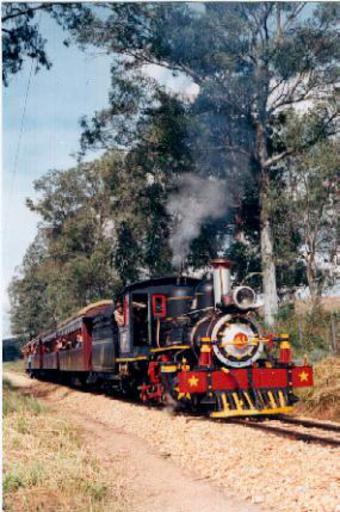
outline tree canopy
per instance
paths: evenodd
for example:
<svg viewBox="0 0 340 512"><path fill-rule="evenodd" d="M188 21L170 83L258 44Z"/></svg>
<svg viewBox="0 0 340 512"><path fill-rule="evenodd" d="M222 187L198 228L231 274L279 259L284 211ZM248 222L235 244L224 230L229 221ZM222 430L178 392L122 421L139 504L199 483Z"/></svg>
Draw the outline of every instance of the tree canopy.
<svg viewBox="0 0 340 512"><path fill-rule="evenodd" d="M321 281L315 255L320 248L333 261L335 230L334 222L335 200L333 184L338 161L336 157L337 114L338 6L333 3L316 4L259 2L226 3L103 3L100 17L92 9L87 22L68 26L71 40L85 48L94 45L112 56L112 83L107 108L82 121L81 156L90 148L106 149L105 157L89 164L81 164L66 173L52 172L35 184L42 198L28 205L42 216L40 231L45 241L45 261L56 261L64 282L56 297L50 284L48 296L58 316L71 307L110 293L129 280L173 271L172 239L185 215L185 193L192 216L187 216L199 225L186 249L180 265L203 270L209 259L218 255L229 256L237 261L236 279L264 290L266 321L272 325L277 311L277 289L293 288L307 282L313 294ZM185 79L191 90L174 92L156 81L154 70L161 68ZM24 277L36 268L31 256ZM14 296L18 298L22 277L15 282ZM181 205L175 211L170 204ZM226 200L219 200L222 191Z"/></svg>
<svg viewBox="0 0 340 512"><path fill-rule="evenodd" d="M273 213L271 209L271 190L286 158L315 144L324 134L331 135L335 129L336 109L333 102L337 81L337 64L339 53L337 26L337 5L328 3L316 5L300 3L192 3L108 4L109 15L84 31L76 32L76 39L84 45L91 44L102 48L113 56L112 87L109 109L94 116L91 122L84 123L83 143L92 144L109 140L112 144L131 144L140 136L138 119L147 117L146 98L154 102L158 86L154 80L147 79L145 73L147 66L156 65L186 76L199 87L199 93L186 111L186 140L195 172L208 177L212 175L222 177L233 187L252 175L259 197L259 230L262 275L267 323L272 323L277 312L276 268L273 232ZM311 108L317 107L323 115L318 117L319 129L305 132L299 146L290 143L286 128L285 111L299 105Z"/></svg>

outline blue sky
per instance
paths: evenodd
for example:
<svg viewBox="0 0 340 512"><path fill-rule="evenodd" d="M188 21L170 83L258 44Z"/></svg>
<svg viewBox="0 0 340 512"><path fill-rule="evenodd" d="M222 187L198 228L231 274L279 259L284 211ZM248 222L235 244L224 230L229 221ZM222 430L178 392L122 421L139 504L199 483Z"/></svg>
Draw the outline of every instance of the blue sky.
<svg viewBox="0 0 340 512"><path fill-rule="evenodd" d="M3 89L3 126L2 149L3 162L2 169L3 200L2 219L2 284L3 337L10 335L9 319L8 315L9 303L6 289L17 268L21 264L25 251L35 236L38 217L25 207L25 199L29 197L34 198L33 182L51 169L67 169L75 164L75 159L72 155L79 150L80 127L79 120L82 115L91 115L107 105L110 82L110 58L94 48L84 52L74 46L67 48L62 43L66 34L44 13L39 24L43 37L47 40L46 49L53 66L50 70L41 69L38 73L32 75L27 101L23 134L19 148L20 130L30 73L31 61L27 60L22 71L11 77L9 87ZM148 72L169 88L192 96L196 94L198 88L182 75L175 78L165 69L149 66ZM15 165L18 150L17 164Z"/></svg>
<svg viewBox="0 0 340 512"><path fill-rule="evenodd" d="M31 65L30 60L26 61L23 70L11 78L9 87L3 89L2 186L3 196L2 225L3 231L2 243L3 321L3 336L10 335L8 316L8 300L6 289L29 244L34 238L38 218L25 207L25 197L34 197L32 182L43 175L50 169L67 169L75 163L75 159L70 155L79 149L79 139L80 135L79 118L85 114L90 115L96 110L103 108L107 103L110 80L110 58L104 55L95 55L95 50L84 53L74 46L67 48L62 44L65 35L60 27L43 14L40 25L42 34L47 40L46 48L53 65L50 71L43 69L32 75L19 154L16 167L15 162L20 134L20 128Z"/></svg>

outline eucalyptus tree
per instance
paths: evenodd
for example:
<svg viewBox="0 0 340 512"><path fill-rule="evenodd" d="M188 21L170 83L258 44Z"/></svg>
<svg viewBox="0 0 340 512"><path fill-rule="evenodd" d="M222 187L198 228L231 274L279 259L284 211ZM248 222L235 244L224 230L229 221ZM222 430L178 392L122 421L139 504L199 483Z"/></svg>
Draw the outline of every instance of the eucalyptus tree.
<svg viewBox="0 0 340 512"><path fill-rule="evenodd" d="M52 170L34 183L37 198L27 200L27 206L40 217L37 237L26 253L22 264L12 282L10 289L12 326L15 333L25 333L36 334L40 331L53 326L76 310L92 301L111 297L114 290L120 286L120 281L114 266L114 260L116 237L112 204L112 198L116 192L117 174L120 170L122 163L120 155L110 154L96 161L80 165L66 171Z"/></svg>
<svg viewBox="0 0 340 512"><path fill-rule="evenodd" d="M55 318L54 313L46 293L48 283L42 271L42 264L47 253L45 236L40 233L32 243L27 250L20 268L12 280L9 289L9 294L11 306L10 316L11 320L11 329L14 334L26 337L35 336L44 325L46 328L53 327Z"/></svg>
<svg viewBox="0 0 340 512"><path fill-rule="evenodd" d="M325 104L322 131L333 130L336 113L330 102L337 80L337 60L339 52L337 25L338 4L253 2L225 3L199 4L171 3L148 3L106 4L107 15L97 19L95 23L75 32L78 42L84 45L90 44L101 48L113 57L112 88L109 108L93 117L92 122L84 122L83 145L100 143L133 145L136 134L137 120L143 118L154 97L152 92L160 87L155 79L150 78L150 70L163 68L172 73L186 77L197 86L198 94L190 105L191 125L188 129L186 139L196 171L207 176L213 174L224 177L232 186L251 177L258 188L262 277L265 301L265 315L268 324L272 324L277 310L277 294L271 199L271 188L287 157L294 154L296 147L290 146L280 136L280 119L287 108L301 106L310 109L317 101ZM318 139L318 134L304 140L304 147L312 146Z"/></svg>
<svg viewBox="0 0 340 512"><path fill-rule="evenodd" d="M148 174L138 164L143 154L143 148L138 146L139 155L119 152L108 152L97 160L80 164L65 171L52 170L34 182L35 200L27 199L27 207L39 215L38 235L26 252L22 264L12 281L10 288L12 329L14 333L34 335L55 325L73 312L92 301L109 298L120 290L122 285L139 278L164 273L169 266L171 256L166 242L168 217L162 201L165 192L160 179L152 179L151 170Z"/></svg>
<svg viewBox="0 0 340 512"><path fill-rule="evenodd" d="M300 237L299 251L297 257L304 262L306 269L306 277L313 304L317 302L325 286L335 284L337 276L337 262L339 231L338 215L339 205L338 185L339 181L339 140L334 137L329 138L324 137L311 147L297 153L289 159L285 176L285 188L281 201L289 202L289 211L287 217L294 225ZM291 145L300 145L308 130L309 135L319 129L319 119L313 114L304 114L300 120L293 112L290 121L292 127L288 129L291 140Z"/></svg>

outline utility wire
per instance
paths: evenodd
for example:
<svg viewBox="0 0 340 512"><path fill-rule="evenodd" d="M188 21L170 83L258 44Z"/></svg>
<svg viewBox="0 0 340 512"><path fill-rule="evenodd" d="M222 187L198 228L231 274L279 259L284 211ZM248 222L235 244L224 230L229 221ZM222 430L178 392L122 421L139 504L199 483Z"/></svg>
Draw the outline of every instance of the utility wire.
<svg viewBox="0 0 340 512"><path fill-rule="evenodd" d="M14 184L16 176L19 158L21 149L22 137L23 137L25 120L29 94L30 90L33 73L34 64L34 60L32 57L31 63L28 81L27 83L25 95L23 111L21 119L19 136L16 151L14 162L12 177L9 196L12 198ZM40 27L41 15L42 13L40 12L38 21L37 26L38 24L38 31ZM35 73L38 68L38 60L35 67Z"/></svg>
<svg viewBox="0 0 340 512"><path fill-rule="evenodd" d="M12 197L13 190L18 164L20 154L22 139L24 131L24 126L26 114L28 99L31 83L33 71L34 64L34 60L32 59L28 81L25 94L24 105L23 111L21 119L19 136L16 151L14 162L10 192L10 197Z"/></svg>

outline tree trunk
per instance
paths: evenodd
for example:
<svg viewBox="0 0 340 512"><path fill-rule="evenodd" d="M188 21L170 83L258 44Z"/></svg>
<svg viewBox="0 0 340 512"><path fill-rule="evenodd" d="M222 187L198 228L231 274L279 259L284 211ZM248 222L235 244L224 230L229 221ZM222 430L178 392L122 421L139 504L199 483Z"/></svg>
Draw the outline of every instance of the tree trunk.
<svg viewBox="0 0 340 512"><path fill-rule="evenodd" d="M315 260L315 247L314 250L309 253L306 260L306 272L308 285L310 293L311 303L311 312L317 310L320 305L321 301L321 293L322 283L318 279L317 272L317 268Z"/></svg>
<svg viewBox="0 0 340 512"><path fill-rule="evenodd" d="M260 171L260 229L262 277L264 297L264 307L265 321L268 326L272 326L275 322L275 318L278 312L278 302L276 280L276 271L274 259L273 239L270 218L270 213L269 178L268 171L264 165L268 157L264 127L258 122L256 126L256 136L258 160Z"/></svg>
<svg viewBox="0 0 340 512"><path fill-rule="evenodd" d="M315 255L311 253L307 255L306 262L306 272L308 285L312 301L316 301L315 300L318 294L318 289L319 289L317 281L317 274L315 261L314 256Z"/></svg>
<svg viewBox="0 0 340 512"><path fill-rule="evenodd" d="M273 244L272 233L268 209L268 205L269 199L265 190L262 190L260 194L261 204L260 206L261 210L260 218L261 228L261 257L262 275L264 298L264 306L265 322L270 326L274 325L275 317L278 312L278 303L276 281L276 270L274 261Z"/></svg>

